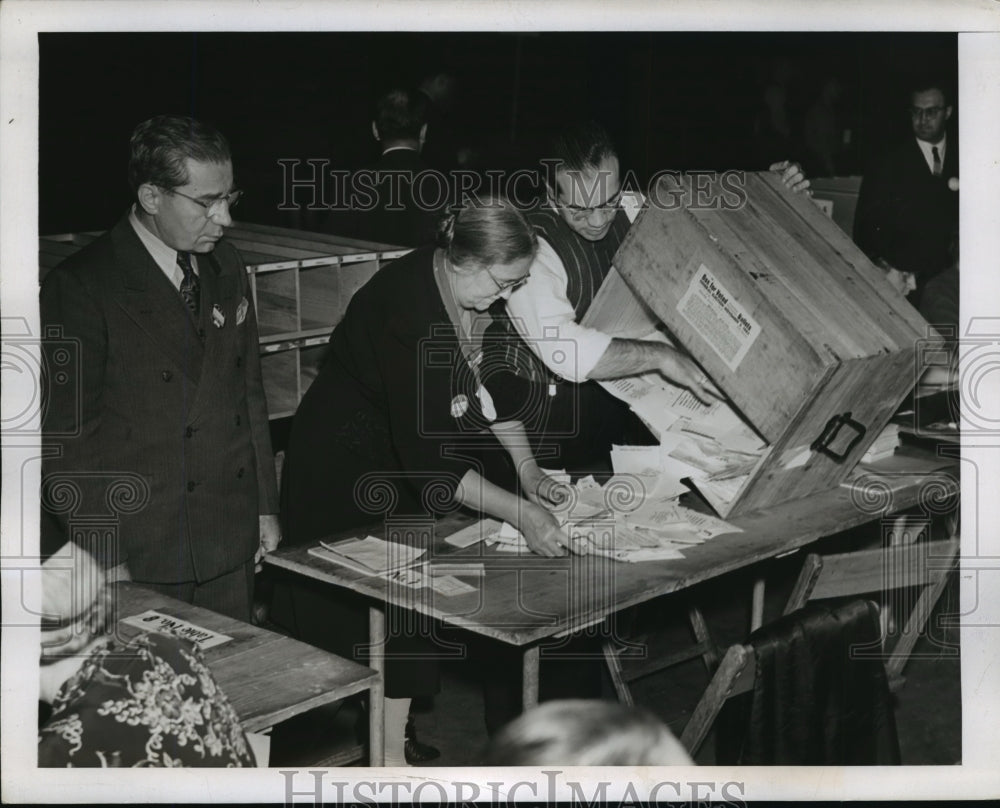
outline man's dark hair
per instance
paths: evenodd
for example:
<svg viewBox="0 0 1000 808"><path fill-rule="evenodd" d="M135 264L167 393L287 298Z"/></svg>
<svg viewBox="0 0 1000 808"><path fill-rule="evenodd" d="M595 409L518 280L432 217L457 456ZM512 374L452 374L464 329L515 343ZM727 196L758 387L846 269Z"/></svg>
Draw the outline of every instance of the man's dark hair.
<svg viewBox="0 0 1000 808"><path fill-rule="evenodd" d="M225 137L213 127L189 117L173 115L160 115L143 122L136 127L131 136L128 175L130 186L135 192L143 183L149 183L168 190L182 186L188 182L185 160L189 158L198 162L215 163L231 162L231 153L229 144Z"/></svg>
<svg viewBox="0 0 1000 808"><path fill-rule="evenodd" d="M423 93L410 90L396 88L381 96L376 104L375 121L381 141L402 140L406 139L415 140L419 138L421 128L426 124L428 99Z"/></svg>
<svg viewBox="0 0 1000 808"><path fill-rule="evenodd" d="M548 153L545 157L556 161L557 169L567 171L581 171L587 169L597 168L605 158L618 156L609 135L602 125L592 119L574 124L561 130L552 137L549 144Z"/></svg>
<svg viewBox="0 0 1000 808"><path fill-rule="evenodd" d="M907 97L907 103L914 94L931 90L938 90L942 94L945 106L950 106L953 102L953 94L951 88L951 83L938 76L929 76L925 75L914 78L909 84L909 91Z"/></svg>

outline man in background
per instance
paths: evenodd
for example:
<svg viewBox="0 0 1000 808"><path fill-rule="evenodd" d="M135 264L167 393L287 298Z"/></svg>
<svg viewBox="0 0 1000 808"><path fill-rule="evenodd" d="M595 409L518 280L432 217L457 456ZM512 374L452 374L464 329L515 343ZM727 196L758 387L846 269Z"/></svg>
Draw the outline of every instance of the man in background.
<svg viewBox="0 0 1000 808"><path fill-rule="evenodd" d="M413 247L433 242L439 212L449 199L444 175L429 171L421 156L427 133L428 100L423 93L404 89L393 89L379 98L371 126L373 135L381 150L381 156L374 166L355 173L352 178L352 209L348 230L337 234L398 246Z"/></svg>
<svg viewBox="0 0 1000 808"><path fill-rule="evenodd" d="M854 241L873 260L881 259L902 272L913 272L916 282L916 306L927 280L950 265L949 251L953 234L958 230L958 139L947 132L947 125L954 112L944 81L917 83L911 92L909 111L912 136L873 164L865 175L860 189L854 228Z"/></svg>
<svg viewBox="0 0 1000 808"><path fill-rule="evenodd" d="M566 127L552 139L547 157L554 169L545 204L527 214L539 237L539 250L525 285L513 292L504 307L493 311L495 321L488 333L487 373L507 373L509 383L504 387L514 399L503 406L514 412L520 400L529 436L545 433L545 445L557 454L538 456L544 464L576 473L610 471L610 450L613 443L638 442L636 431L645 432L626 405L609 394L596 382L656 371L707 403L718 393L695 362L685 353L659 341L618 338L580 324L612 266L613 259L641 205L641 195L622 187L618 154L606 130L593 120ZM798 166L784 162L771 166L789 187L800 192L809 187Z"/></svg>
<svg viewBox="0 0 1000 808"><path fill-rule="evenodd" d="M553 137L547 157L554 169L544 205L525 214L538 235L539 248L525 284L490 310L494 318L484 338L483 375L503 374L503 381L495 386L506 399L498 406L508 412L518 412L540 464L578 476L611 473L611 445L655 443L655 439L627 406L598 385L598 380L613 379L655 371L707 403L720 394L689 355L659 341L616 338L581 323L612 266L613 259L641 205L641 197L623 187L617 152L606 130L594 120L568 126ZM541 700L553 698L593 698L601 695L599 654L591 637L573 638L564 659L556 651L543 664ZM519 711L518 693L511 683L515 658L503 660L494 652L492 663L483 667L487 730L492 734ZM809 187L798 166L785 162L771 166L793 190L802 191Z"/></svg>

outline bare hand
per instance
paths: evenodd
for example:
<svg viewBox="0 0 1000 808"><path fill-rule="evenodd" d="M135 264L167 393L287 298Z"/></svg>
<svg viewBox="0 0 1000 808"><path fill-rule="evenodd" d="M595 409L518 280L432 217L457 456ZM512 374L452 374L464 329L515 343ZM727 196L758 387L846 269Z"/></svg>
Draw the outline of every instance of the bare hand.
<svg viewBox="0 0 1000 808"><path fill-rule="evenodd" d="M106 577L103 569L89 553L74 543L69 542L42 563L42 613L45 620L62 623L58 628L46 628L42 636L42 656L67 655L77 652L94 639L92 632L79 622L96 609L110 609L110 603L101 603L107 598Z"/></svg>
<svg viewBox="0 0 1000 808"><path fill-rule="evenodd" d="M261 561L266 554L275 550L280 543L281 539L280 523L276 514L261 514L259 518L259 545L254 558L255 572L260 572L262 568Z"/></svg>
<svg viewBox="0 0 1000 808"><path fill-rule="evenodd" d="M790 161L786 160L770 165L769 170L780 174L783 184L794 192L799 193L805 192L811 196L812 192L808 190L810 186L810 182L805 176L800 165Z"/></svg>
<svg viewBox="0 0 1000 808"><path fill-rule="evenodd" d="M533 503L523 503L519 528L532 552L547 557L557 557L566 555L566 547L569 543L568 537L561 529L554 516L544 508Z"/></svg>
<svg viewBox="0 0 1000 808"><path fill-rule="evenodd" d="M565 484L561 483L538 467L537 463L530 462L522 464L519 477L523 493L531 502L546 508L557 508L566 502L569 495Z"/></svg>
<svg viewBox="0 0 1000 808"><path fill-rule="evenodd" d="M677 385L685 387L703 404L710 405L714 399L722 399L723 395L708 378L707 376L690 357L668 346L663 346L663 357L657 370L666 378Z"/></svg>

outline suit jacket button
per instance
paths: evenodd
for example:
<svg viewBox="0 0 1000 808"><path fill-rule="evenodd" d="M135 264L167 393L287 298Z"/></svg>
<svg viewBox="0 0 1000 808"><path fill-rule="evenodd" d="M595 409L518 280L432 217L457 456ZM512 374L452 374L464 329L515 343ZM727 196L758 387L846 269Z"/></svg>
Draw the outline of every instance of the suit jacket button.
<svg viewBox="0 0 1000 808"><path fill-rule="evenodd" d="M193 492L195 490L197 483L193 481L189 481L187 485L187 489L189 492Z"/></svg>
<svg viewBox="0 0 1000 808"><path fill-rule="evenodd" d="M166 370L161 373L161 377L163 381L168 382L172 379L172 371Z"/></svg>
<svg viewBox="0 0 1000 808"><path fill-rule="evenodd" d="M194 431L191 427L187 427L185 433L185 437L189 438L193 437Z"/></svg>
<svg viewBox="0 0 1000 808"><path fill-rule="evenodd" d="M241 423L241 416L237 414L235 418L235 425L240 427Z"/></svg>
<svg viewBox="0 0 1000 808"><path fill-rule="evenodd" d="M245 471L244 467L240 467L237 473L237 478L242 478L244 475Z"/></svg>

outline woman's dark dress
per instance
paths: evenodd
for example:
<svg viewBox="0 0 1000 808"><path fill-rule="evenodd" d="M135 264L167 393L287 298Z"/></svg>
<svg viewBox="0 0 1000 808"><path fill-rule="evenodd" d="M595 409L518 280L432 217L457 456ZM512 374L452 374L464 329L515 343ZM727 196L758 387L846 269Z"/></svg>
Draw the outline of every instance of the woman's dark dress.
<svg viewBox="0 0 1000 808"><path fill-rule="evenodd" d="M359 538L366 534L365 527L416 519L417 524L455 509L451 495L468 469L484 470L477 458L498 459L499 444L488 434L477 393L479 385L464 356L437 287L433 271L433 248L420 248L385 267L354 295L340 324L334 330L322 369L302 400L292 423L282 476L282 523L284 544L311 543L356 527ZM287 587L277 586L271 618L305 640L346 656L367 640L367 611L361 602L345 603L331 587L296 580L292 599ZM426 624L416 632L405 632L390 641L386 695L393 698L431 695L437 691L437 663L426 654L431 647ZM412 653L422 658L413 660L393 659L393 655Z"/></svg>

